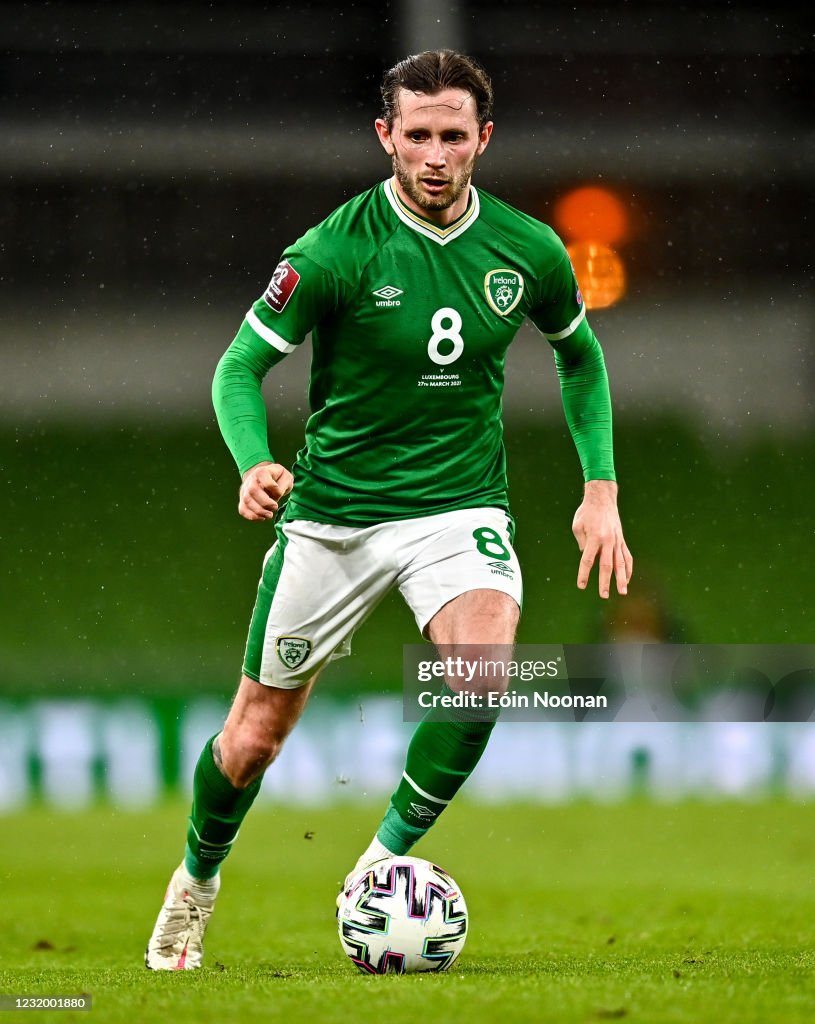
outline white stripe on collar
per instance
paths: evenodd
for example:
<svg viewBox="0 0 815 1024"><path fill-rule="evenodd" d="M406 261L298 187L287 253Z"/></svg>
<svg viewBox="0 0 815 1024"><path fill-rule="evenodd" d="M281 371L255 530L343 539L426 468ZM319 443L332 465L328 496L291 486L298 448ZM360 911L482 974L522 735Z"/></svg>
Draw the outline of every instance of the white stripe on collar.
<svg viewBox="0 0 815 1024"><path fill-rule="evenodd" d="M384 182L384 190L387 198L394 211L401 221L419 233L433 240L441 245L445 245L465 232L477 220L480 210L480 201L477 191L474 186L470 185L470 194L471 200L467 210L455 223L446 228L437 227L428 222L412 211L399 199L393 184L393 178Z"/></svg>

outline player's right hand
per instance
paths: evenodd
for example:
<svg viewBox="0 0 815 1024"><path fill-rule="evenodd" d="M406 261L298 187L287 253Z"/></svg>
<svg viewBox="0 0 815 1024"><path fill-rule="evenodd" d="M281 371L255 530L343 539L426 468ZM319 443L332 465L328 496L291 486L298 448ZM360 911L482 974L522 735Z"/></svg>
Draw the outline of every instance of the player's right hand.
<svg viewBox="0 0 815 1024"><path fill-rule="evenodd" d="M261 462L252 467L243 474L239 497L238 511L241 516L251 521L260 521L273 519L279 507L279 501L291 491L293 484L293 476L284 466L271 462Z"/></svg>

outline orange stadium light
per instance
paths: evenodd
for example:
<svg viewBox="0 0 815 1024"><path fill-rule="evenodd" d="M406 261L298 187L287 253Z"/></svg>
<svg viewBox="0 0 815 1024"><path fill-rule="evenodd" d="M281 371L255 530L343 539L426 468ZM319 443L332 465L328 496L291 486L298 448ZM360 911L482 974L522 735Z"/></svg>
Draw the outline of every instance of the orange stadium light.
<svg viewBox="0 0 815 1024"><path fill-rule="evenodd" d="M619 255L608 245L593 241L578 241L567 244L566 248L572 261L576 277L581 289L586 308L595 309L611 306L622 297L626 289L626 276L623 262Z"/></svg>
<svg viewBox="0 0 815 1024"><path fill-rule="evenodd" d="M601 186L582 186L570 191L557 202L554 211L554 226L567 242L591 241L613 246L624 243L630 234L630 219L625 204L611 191Z"/></svg>

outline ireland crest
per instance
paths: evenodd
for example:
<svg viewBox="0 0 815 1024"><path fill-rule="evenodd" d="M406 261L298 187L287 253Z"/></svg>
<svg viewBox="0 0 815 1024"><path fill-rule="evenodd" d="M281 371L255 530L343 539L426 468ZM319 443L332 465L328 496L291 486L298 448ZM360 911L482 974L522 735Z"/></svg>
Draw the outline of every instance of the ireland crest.
<svg viewBox="0 0 815 1024"><path fill-rule="evenodd" d="M290 636L277 638L276 645L276 650L280 659L288 668L293 669L299 667L308 657L312 649L312 644L310 640L299 637Z"/></svg>
<svg viewBox="0 0 815 1024"><path fill-rule="evenodd" d="M500 316L506 316L515 309L522 297L524 288L524 281L522 276L518 271L507 269L497 269L487 272L484 281L484 287L487 300L491 308Z"/></svg>

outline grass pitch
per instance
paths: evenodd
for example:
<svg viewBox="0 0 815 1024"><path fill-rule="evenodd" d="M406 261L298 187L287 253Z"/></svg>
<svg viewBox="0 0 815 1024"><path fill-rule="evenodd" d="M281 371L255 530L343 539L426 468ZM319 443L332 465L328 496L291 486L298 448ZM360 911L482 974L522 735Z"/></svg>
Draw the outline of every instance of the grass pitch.
<svg viewBox="0 0 815 1024"><path fill-rule="evenodd" d="M38 809L0 819L5 839L0 878L0 994L93 995L92 1013L34 1011L38 1019L136 1024L273 1020L283 1021L492 1022L687 1022L811 1022L815 1000L813 863L815 859L815 805L778 802L661 805L643 802L609 806L581 804L558 807L453 805L416 853L441 863L461 884L470 908L470 932L464 953L448 975L376 978L360 975L343 955L336 936L334 900L341 878L369 838L380 808L302 809L255 808L224 871L224 885L208 936L206 968L187 974L153 974L142 968L142 953L169 874L180 857L186 809L181 803L139 814L101 808L71 815Z"/></svg>

